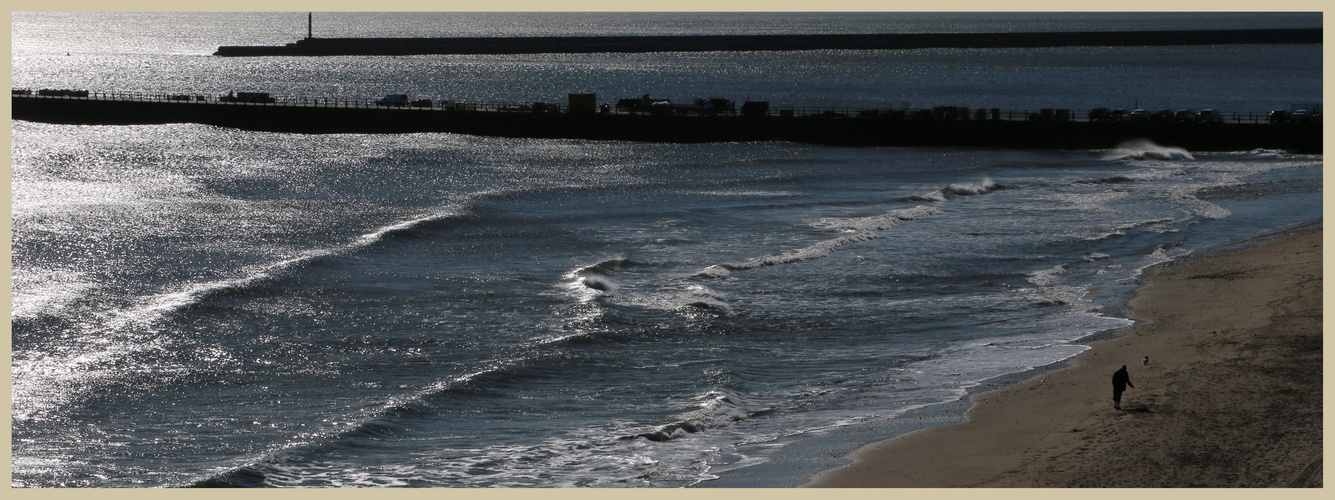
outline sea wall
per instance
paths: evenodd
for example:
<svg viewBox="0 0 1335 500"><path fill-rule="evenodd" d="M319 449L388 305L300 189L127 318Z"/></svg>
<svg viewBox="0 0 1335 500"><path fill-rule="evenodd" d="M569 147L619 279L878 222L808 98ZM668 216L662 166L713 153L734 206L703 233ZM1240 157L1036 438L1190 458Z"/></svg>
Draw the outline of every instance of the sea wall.
<svg viewBox="0 0 1335 500"><path fill-rule="evenodd" d="M1287 123L1237 123L951 120L805 116L669 115L590 114L447 110L438 108L387 107L341 107L288 104L225 103L206 101L107 100L73 97L16 96L12 98L12 119L39 122L90 125L197 123L248 130L307 134L443 132L502 137L553 138L681 143L777 141L840 146L945 146L1030 149L1110 149L1127 140L1146 139L1163 146L1181 147L1191 151L1236 151L1262 148L1311 153L1322 153L1322 127L1319 122Z"/></svg>
<svg viewBox="0 0 1335 500"><path fill-rule="evenodd" d="M513 37L391 38L308 38L281 46L220 46L214 56L319 56L350 55L488 54L654 52L824 50L829 49L881 50L935 48L1005 48L1083 46L1123 46L1322 43L1322 28L1305 29L1206 30L1015 33L832 34L824 35L698 35L662 36Z"/></svg>

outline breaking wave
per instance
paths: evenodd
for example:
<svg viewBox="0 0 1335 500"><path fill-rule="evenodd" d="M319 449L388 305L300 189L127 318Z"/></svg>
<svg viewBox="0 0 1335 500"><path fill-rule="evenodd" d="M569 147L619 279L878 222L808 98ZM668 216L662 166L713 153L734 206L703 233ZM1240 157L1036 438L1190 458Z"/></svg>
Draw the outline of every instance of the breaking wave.
<svg viewBox="0 0 1335 500"><path fill-rule="evenodd" d="M748 412L735 403L729 395L716 391L711 391L703 396L698 408L681 416L678 421L658 427L652 430L631 436L625 436L621 439L632 439L641 438L655 442L664 442L709 429L727 426L754 416L756 413Z"/></svg>
<svg viewBox="0 0 1335 500"><path fill-rule="evenodd" d="M974 196L988 194L1005 188L1006 187L990 179L985 179L981 182L977 183L969 183L951 184L936 191L921 195L908 196L904 201L921 202L942 202L947 200L952 197L965 196Z"/></svg>
<svg viewBox="0 0 1335 500"><path fill-rule="evenodd" d="M916 207L898 210L876 216L844 219L834 218L821 219L812 224L817 228L853 231L850 235L818 242L808 246L779 254L760 257L739 263L729 263L713 265L696 274L699 278L719 278L728 276L732 272L769 266L796 263L826 257L842 247L879 238L878 232L886 230L904 222L943 213L939 208L922 205Z"/></svg>
<svg viewBox="0 0 1335 500"><path fill-rule="evenodd" d="M569 281L568 285L575 289L582 289L605 293L614 291L619 288L619 284L612 279L611 274L637 265L639 264L629 259L621 258L615 258L602 261L592 265L583 267L566 273L563 278Z"/></svg>
<svg viewBox="0 0 1335 500"><path fill-rule="evenodd" d="M1135 139L1122 142L1113 150L1109 152L1105 159L1170 161L1195 160L1194 156L1186 150L1178 147L1161 146L1151 141L1144 139Z"/></svg>
<svg viewBox="0 0 1335 500"><path fill-rule="evenodd" d="M963 196L972 196L986 194L1005 188L1001 185L989 179L986 179L980 183L951 184L942 191L950 195Z"/></svg>

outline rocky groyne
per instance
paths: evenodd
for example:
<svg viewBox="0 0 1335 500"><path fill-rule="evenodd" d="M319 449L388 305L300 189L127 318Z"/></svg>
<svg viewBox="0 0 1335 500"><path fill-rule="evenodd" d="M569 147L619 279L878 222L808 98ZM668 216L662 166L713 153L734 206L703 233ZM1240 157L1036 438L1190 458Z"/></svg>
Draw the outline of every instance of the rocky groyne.
<svg viewBox="0 0 1335 500"><path fill-rule="evenodd" d="M604 36L534 37L360 38L324 38L310 37L280 46L220 46L214 55L233 57L262 56L294 56L572 53L827 50L828 49L883 50L934 48L1013 48L1079 46L1142 46L1252 44L1299 44L1322 43L1322 28L1308 29L1265 29L1079 32L875 34Z"/></svg>

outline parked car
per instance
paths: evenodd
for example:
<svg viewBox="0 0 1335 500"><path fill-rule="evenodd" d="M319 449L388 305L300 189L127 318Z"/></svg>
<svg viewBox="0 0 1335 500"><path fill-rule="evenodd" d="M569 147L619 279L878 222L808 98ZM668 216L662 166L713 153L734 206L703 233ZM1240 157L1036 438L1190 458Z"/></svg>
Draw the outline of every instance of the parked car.
<svg viewBox="0 0 1335 500"><path fill-rule="evenodd" d="M1088 116L1088 121L1107 121L1113 111L1108 108L1096 108L1089 111Z"/></svg>
<svg viewBox="0 0 1335 500"><path fill-rule="evenodd" d="M1111 121L1121 121L1126 120L1129 113L1127 110L1121 109L1113 109L1107 118Z"/></svg>
<svg viewBox="0 0 1335 500"><path fill-rule="evenodd" d="M1310 116L1309 111L1304 109L1293 111L1289 118L1290 121L1301 122L1307 122Z"/></svg>
<svg viewBox="0 0 1335 500"><path fill-rule="evenodd" d="M1175 115L1175 112L1169 109L1160 109L1151 113L1149 119L1153 122L1162 122L1171 121Z"/></svg>
<svg viewBox="0 0 1335 500"><path fill-rule="evenodd" d="M1289 111L1285 110L1275 110L1269 113L1269 122L1283 122L1288 120L1290 115Z"/></svg>
<svg viewBox="0 0 1335 500"><path fill-rule="evenodd" d="M1204 109L1200 112L1199 117L1200 121L1207 122L1222 122L1223 120L1222 115L1217 111L1213 109Z"/></svg>
<svg viewBox="0 0 1335 500"><path fill-rule="evenodd" d="M745 101L741 108L741 115L749 117L761 117L766 115L769 110L769 101Z"/></svg>
<svg viewBox="0 0 1335 500"><path fill-rule="evenodd" d="M54 89L39 89L38 95L43 96L66 97L88 97L89 93L87 90Z"/></svg>
<svg viewBox="0 0 1335 500"><path fill-rule="evenodd" d="M403 94L390 94L392 95L387 95L383 98L376 101L376 105L381 106L406 106L410 103L408 96Z"/></svg>
<svg viewBox="0 0 1335 500"><path fill-rule="evenodd" d="M227 95L219 97L219 102L262 103L275 103L276 99L264 92L229 92Z"/></svg>
<svg viewBox="0 0 1335 500"><path fill-rule="evenodd" d="M1196 122L1200 121L1199 115L1194 111L1187 109L1183 109L1175 112L1173 117L1174 121L1183 122Z"/></svg>
<svg viewBox="0 0 1335 500"><path fill-rule="evenodd" d="M1127 117L1129 121L1136 122L1142 122L1148 120L1148 114L1146 110L1142 109L1136 109L1131 112Z"/></svg>

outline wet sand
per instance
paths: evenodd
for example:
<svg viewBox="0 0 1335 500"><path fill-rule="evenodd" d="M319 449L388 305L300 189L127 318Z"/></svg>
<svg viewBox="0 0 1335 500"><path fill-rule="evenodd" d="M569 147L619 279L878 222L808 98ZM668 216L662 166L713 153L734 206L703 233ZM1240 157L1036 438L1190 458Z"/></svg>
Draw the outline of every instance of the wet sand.
<svg viewBox="0 0 1335 500"><path fill-rule="evenodd" d="M1131 316L1139 321L1070 361L1068 369L1045 373L1024 382L973 396L966 423L924 430L865 446L852 454L853 464L820 473L806 487L1322 487L1322 225L1317 223L1154 268L1131 304ZM1133 386L1123 395L1121 412L1113 408L1111 376L1126 364Z"/></svg>

